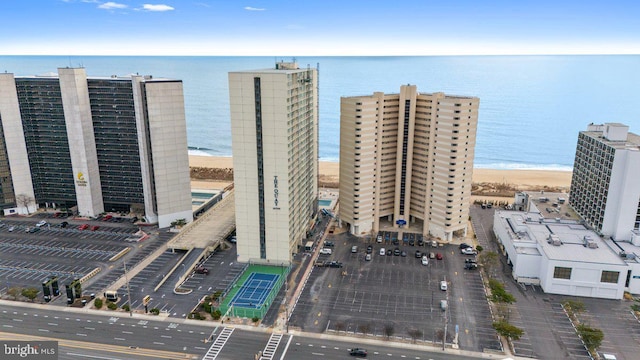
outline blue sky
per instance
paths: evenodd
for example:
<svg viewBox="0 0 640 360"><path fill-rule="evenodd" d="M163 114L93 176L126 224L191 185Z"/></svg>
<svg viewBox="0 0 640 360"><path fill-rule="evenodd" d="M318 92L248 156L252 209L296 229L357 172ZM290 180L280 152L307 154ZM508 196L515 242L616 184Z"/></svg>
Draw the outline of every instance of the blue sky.
<svg viewBox="0 0 640 360"><path fill-rule="evenodd" d="M132 0L1 0L0 5L0 54L7 55L292 55L455 55L478 54L640 54L640 1L602 0L540 0L536 1L520 0L468 0L464 1L400 0L391 1L373 0L155 0Z"/></svg>

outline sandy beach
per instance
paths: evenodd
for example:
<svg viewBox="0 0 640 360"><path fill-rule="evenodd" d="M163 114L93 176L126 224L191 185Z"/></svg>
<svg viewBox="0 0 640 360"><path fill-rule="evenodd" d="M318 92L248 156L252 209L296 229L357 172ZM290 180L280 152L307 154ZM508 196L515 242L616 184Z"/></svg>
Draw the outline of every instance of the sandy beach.
<svg viewBox="0 0 640 360"><path fill-rule="evenodd" d="M562 188L567 192L570 186L572 173L568 171L542 170L509 170L481 169L475 168L473 175L473 184L487 183L511 185L523 190L545 186L557 188ZM216 168L233 168L233 161L231 157L224 157L189 155L189 167ZM319 170L321 177L327 180L332 179L337 182L339 174L339 164L334 162L321 162L319 164ZM203 181L197 181L193 180L193 184L195 188L211 187L215 182L217 187L230 182Z"/></svg>

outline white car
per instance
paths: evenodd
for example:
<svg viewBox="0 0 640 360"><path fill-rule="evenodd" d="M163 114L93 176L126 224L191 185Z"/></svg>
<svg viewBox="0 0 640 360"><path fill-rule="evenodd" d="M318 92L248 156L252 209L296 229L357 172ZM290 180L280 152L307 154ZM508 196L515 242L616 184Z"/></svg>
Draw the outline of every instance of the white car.
<svg viewBox="0 0 640 360"><path fill-rule="evenodd" d="M15 226L10 226L8 229L9 232L13 232L15 230Z"/></svg>
<svg viewBox="0 0 640 360"><path fill-rule="evenodd" d="M478 252L474 249L470 247L468 248L461 249L461 253L465 255L476 255L477 253Z"/></svg>
<svg viewBox="0 0 640 360"><path fill-rule="evenodd" d="M440 289L443 291L447 291L448 287L448 286L447 282L443 280L443 281L440 282Z"/></svg>
<svg viewBox="0 0 640 360"><path fill-rule="evenodd" d="M48 223L44 220L42 220L36 224L36 227L40 227L45 225Z"/></svg>
<svg viewBox="0 0 640 360"><path fill-rule="evenodd" d="M421 260L422 265L426 265L425 266L429 264L429 260L427 256L423 256Z"/></svg>
<svg viewBox="0 0 640 360"><path fill-rule="evenodd" d="M327 255L331 255L332 253L332 249L328 248L323 248L320 250L320 254Z"/></svg>
<svg viewBox="0 0 640 360"><path fill-rule="evenodd" d="M386 251L385 248L381 248L379 254L381 256L382 256L386 255Z"/></svg>

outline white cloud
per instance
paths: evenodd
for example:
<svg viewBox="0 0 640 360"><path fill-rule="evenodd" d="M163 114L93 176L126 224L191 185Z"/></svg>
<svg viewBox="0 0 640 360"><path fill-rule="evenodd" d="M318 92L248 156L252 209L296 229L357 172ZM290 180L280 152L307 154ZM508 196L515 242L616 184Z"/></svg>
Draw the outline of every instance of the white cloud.
<svg viewBox="0 0 640 360"><path fill-rule="evenodd" d="M143 10L149 11L160 12L175 10L174 8L168 5L162 4L144 4L143 6Z"/></svg>
<svg viewBox="0 0 640 360"><path fill-rule="evenodd" d="M267 9L263 8L257 8L253 7L248 6L244 7L245 10L252 11L264 11Z"/></svg>
<svg viewBox="0 0 640 360"><path fill-rule="evenodd" d="M97 8L109 10L118 9L124 9L128 7L127 5L113 2L105 2L107 3L100 4Z"/></svg>

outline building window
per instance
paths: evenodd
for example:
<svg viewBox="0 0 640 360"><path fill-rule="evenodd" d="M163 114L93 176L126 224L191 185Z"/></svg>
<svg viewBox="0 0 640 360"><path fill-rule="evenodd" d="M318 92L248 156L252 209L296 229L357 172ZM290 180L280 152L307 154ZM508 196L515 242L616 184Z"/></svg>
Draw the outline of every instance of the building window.
<svg viewBox="0 0 640 360"><path fill-rule="evenodd" d="M601 279L600 281L604 283L617 283L619 278L619 272L615 271L605 271L603 270L601 275Z"/></svg>
<svg viewBox="0 0 640 360"><path fill-rule="evenodd" d="M560 267L555 267L554 269L554 273L553 278L558 279L570 279L571 277L571 272L572 268Z"/></svg>

